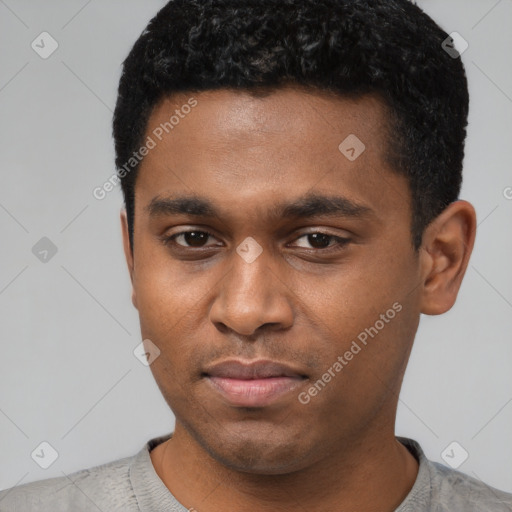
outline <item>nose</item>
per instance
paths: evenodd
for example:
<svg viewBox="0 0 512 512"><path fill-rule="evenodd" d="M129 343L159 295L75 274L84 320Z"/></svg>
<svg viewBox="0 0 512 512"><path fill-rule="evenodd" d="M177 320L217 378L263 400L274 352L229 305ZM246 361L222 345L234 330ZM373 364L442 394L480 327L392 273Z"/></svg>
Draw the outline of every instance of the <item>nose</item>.
<svg viewBox="0 0 512 512"><path fill-rule="evenodd" d="M237 253L233 252L233 263L230 269L218 285L218 292L210 311L210 320L220 330L224 332L227 328L243 336L251 336L259 329L268 326L274 329L285 329L291 326L293 322L293 310L291 304L293 294L283 281L284 277L278 275L279 270L272 264L270 252L264 250L253 262L247 261Z"/></svg>

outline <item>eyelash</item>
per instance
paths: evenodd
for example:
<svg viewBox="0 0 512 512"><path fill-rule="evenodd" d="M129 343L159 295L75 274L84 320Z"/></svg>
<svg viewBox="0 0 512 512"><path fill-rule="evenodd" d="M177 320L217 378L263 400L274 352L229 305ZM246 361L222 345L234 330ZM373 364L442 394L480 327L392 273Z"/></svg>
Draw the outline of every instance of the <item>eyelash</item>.
<svg viewBox="0 0 512 512"><path fill-rule="evenodd" d="M340 237L319 231L315 231L304 234L295 239L295 240L315 234L323 235L334 240L337 244L323 248L313 248L307 250L314 251L319 251L328 252L333 250L338 251L344 249L347 244L351 242L352 239ZM184 231L162 238L162 242L166 245L172 244L182 249L195 249L192 247L187 247L176 243L175 239L179 236L194 232L197 233L205 234L209 237L215 238L215 235L205 230L187 230L189 231ZM199 247L198 250L204 250L208 247Z"/></svg>

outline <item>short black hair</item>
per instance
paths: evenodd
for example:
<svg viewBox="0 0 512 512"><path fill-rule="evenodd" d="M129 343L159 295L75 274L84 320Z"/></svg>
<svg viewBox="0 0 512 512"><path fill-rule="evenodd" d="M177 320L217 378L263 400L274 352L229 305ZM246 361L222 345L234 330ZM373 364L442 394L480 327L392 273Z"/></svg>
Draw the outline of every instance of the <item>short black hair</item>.
<svg viewBox="0 0 512 512"><path fill-rule="evenodd" d="M178 92L196 92L223 88L245 90L257 95L259 91L271 91L290 84L336 93L342 97L359 97L373 93L381 98L388 112L388 147L385 155L393 170L407 176L412 200L411 242L416 251L420 247L425 227L452 202L458 199L461 185L469 99L466 75L461 59L443 50L442 43L450 36L410 0L170 0L153 18L137 40L123 64L113 122L117 172L121 182L127 214L131 248L133 241L135 187L138 164L126 173L126 164L144 141L149 117L160 101Z"/></svg>

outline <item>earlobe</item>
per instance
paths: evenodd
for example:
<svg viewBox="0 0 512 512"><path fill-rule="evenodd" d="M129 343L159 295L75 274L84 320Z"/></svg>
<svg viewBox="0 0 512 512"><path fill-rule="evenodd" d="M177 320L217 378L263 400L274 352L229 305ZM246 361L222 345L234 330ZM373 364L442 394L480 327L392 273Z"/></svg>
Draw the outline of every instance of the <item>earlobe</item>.
<svg viewBox="0 0 512 512"><path fill-rule="evenodd" d="M466 201L460 200L450 204L427 228L424 233L422 246L420 250L424 271L422 278L421 312L430 315L437 315L447 312L454 304L464 276L474 244L476 228L476 215L473 206Z"/></svg>
<svg viewBox="0 0 512 512"><path fill-rule="evenodd" d="M126 210L123 208L120 213L121 228L122 234L124 252L132 285L132 302L135 308L137 308L137 304L135 288L134 277L134 259L132 249L130 245L129 231Z"/></svg>

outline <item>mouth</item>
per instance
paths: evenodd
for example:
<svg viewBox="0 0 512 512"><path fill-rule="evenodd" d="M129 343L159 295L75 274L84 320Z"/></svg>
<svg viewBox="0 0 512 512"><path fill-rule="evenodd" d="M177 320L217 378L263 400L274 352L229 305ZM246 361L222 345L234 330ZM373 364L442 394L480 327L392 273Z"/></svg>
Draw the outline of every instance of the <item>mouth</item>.
<svg viewBox="0 0 512 512"><path fill-rule="evenodd" d="M288 365L272 361L264 360L252 361L228 360L212 366L202 373L213 391L219 394L231 405L241 407L263 407L269 405L300 387L307 378L304 374Z"/></svg>

